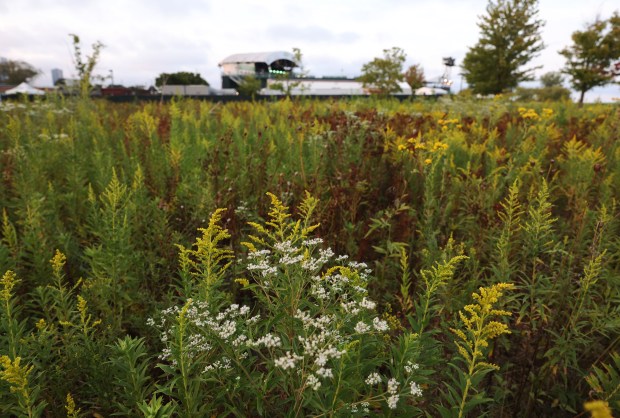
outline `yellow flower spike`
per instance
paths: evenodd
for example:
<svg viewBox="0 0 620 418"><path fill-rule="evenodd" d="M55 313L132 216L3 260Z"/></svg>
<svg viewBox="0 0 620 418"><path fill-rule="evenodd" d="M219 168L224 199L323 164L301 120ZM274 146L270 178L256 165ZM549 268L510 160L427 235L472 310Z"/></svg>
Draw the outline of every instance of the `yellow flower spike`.
<svg viewBox="0 0 620 418"><path fill-rule="evenodd" d="M426 165L430 165L432 162L433 161L429 158L428 158L424 160L424 162Z"/></svg>
<svg viewBox="0 0 620 418"><path fill-rule="evenodd" d="M54 256L50 261L54 274L54 275L59 276L66 263L66 256L61 252L57 249Z"/></svg>
<svg viewBox="0 0 620 418"><path fill-rule="evenodd" d="M451 329L458 339L455 343L457 351L465 365L465 377L460 405L459 417L463 416L469 392L472 387L475 375L490 370L498 370L499 366L485 361L486 352L489 346L489 340L510 332L507 325L490 318L494 316L507 316L511 313L502 310L494 309L493 305L499 301L505 290L513 289L515 285L507 283L499 283L489 287L481 287L478 293L471 294L476 304L466 305L458 314L463 326L459 329Z"/></svg>
<svg viewBox="0 0 620 418"><path fill-rule="evenodd" d="M16 284L17 284L21 281L16 277L16 275L12 270L7 270L0 281L2 285L2 289L0 291L0 299L8 302L12 296L12 291Z"/></svg>
<svg viewBox="0 0 620 418"><path fill-rule="evenodd" d="M67 417L70 418L77 418L79 415L81 411L79 408L77 410L76 407L75 402L71 394L72 393L67 393L66 399L66 403L65 408L67 412Z"/></svg>

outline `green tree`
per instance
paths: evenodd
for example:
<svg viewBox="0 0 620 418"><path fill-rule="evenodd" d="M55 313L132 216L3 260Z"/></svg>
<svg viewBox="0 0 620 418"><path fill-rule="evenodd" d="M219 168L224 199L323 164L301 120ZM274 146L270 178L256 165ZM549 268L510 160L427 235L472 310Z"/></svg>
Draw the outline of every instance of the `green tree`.
<svg viewBox="0 0 620 418"><path fill-rule="evenodd" d="M407 83L410 87L413 93L416 89L423 87L425 84L425 77L423 69L420 64L414 64L408 68L404 74L404 78Z"/></svg>
<svg viewBox="0 0 620 418"><path fill-rule="evenodd" d="M563 77L561 73L559 72L547 72L540 77L540 80L542 87L551 87L562 86L563 81Z"/></svg>
<svg viewBox="0 0 620 418"><path fill-rule="evenodd" d="M620 15L616 11L609 20L596 20L583 31L575 31L572 35L573 44L558 52L567 59L563 72L569 76L571 85L580 95L578 103L582 104L586 92L597 86L603 86L613 82L615 77L620 76L620 62L613 63L620 58Z"/></svg>
<svg viewBox="0 0 620 418"><path fill-rule="evenodd" d="M156 86L160 87L166 85L204 85L209 86L209 83L204 79L203 79L199 73L184 72L166 73L162 73L156 78L155 82Z"/></svg>
<svg viewBox="0 0 620 418"><path fill-rule="evenodd" d="M39 71L29 64L23 61L19 61L7 60L9 61L0 62L0 83L15 85L28 81L38 75Z"/></svg>
<svg viewBox="0 0 620 418"><path fill-rule="evenodd" d="M73 41L74 55L74 63L77 73L79 79L80 93L82 97L87 97L92 89L91 81L93 78L93 72L99 58L100 52L104 45L99 41L95 42L92 46L93 51L91 55L87 56L83 60L79 36L74 34L69 34Z"/></svg>
<svg viewBox="0 0 620 418"><path fill-rule="evenodd" d="M540 33L544 22L538 18L538 0L490 0L486 10L487 14L480 17L479 27L481 31L481 36L477 44L469 49L463 61L462 67L464 77L475 93L486 94L496 94L513 89L522 81L533 80L532 72L539 67L524 69L522 68L544 48Z"/></svg>
<svg viewBox="0 0 620 418"><path fill-rule="evenodd" d="M244 77L242 81L238 85L237 89L240 95L253 98L253 99L261 88L261 81L257 78L252 75L250 76Z"/></svg>
<svg viewBox="0 0 620 418"><path fill-rule="evenodd" d="M392 48L383 50L384 58L377 58L363 65L361 70L362 74L358 80L362 82L364 88L368 89L371 93L386 96L390 94L401 92L399 84L404 79L403 70L403 65L407 56L404 51L396 46Z"/></svg>
<svg viewBox="0 0 620 418"><path fill-rule="evenodd" d="M537 88L533 88L517 87L514 96L516 100L525 102L530 101L547 102L564 101L570 99L570 90L563 86L563 75L559 72L547 72L540 77L541 86Z"/></svg>

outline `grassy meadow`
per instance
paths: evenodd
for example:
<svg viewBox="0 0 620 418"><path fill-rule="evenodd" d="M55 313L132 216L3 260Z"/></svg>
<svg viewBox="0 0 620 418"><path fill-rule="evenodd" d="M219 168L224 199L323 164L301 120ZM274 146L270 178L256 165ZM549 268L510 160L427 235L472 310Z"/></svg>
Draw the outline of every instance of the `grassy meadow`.
<svg viewBox="0 0 620 418"><path fill-rule="evenodd" d="M164 103L126 103L60 99L0 103L0 276L0 416L33 417L259 417L353 416L436 417L603 417L620 415L620 107L616 104L516 103L506 99L418 101L374 100L239 102L225 104L187 100Z"/></svg>

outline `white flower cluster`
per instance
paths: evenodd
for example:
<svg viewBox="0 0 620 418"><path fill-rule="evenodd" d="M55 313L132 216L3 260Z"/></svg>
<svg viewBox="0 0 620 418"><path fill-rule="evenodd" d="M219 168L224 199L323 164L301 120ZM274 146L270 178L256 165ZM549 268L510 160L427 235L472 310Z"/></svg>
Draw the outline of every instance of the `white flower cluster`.
<svg viewBox="0 0 620 418"><path fill-rule="evenodd" d="M291 241L287 239L287 241L277 243L274 245L274 249L285 254L292 254L299 251L299 248L293 246Z"/></svg>
<svg viewBox="0 0 620 418"><path fill-rule="evenodd" d="M373 320L373 326L376 330L380 332L384 332L389 330L389 327L386 321L382 320L381 320L377 317L376 316Z"/></svg>
<svg viewBox="0 0 620 418"><path fill-rule="evenodd" d="M306 385L313 389L315 392L319 389L322 384L320 380L314 375L310 374L312 375L309 375L306 381Z"/></svg>
<svg viewBox="0 0 620 418"><path fill-rule="evenodd" d="M317 351L316 356L314 363L319 366L325 366L329 360L333 358L337 359L341 357L346 352L343 350L337 350L334 346L329 346Z"/></svg>
<svg viewBox="0 0 620 418"><path fill-rule="evenodd" d="M295 318L301 320L304 329L314 328L321 330L326 330L326 327L332 323L336 319L331 315L320 315L315 318L311 317L309 313L305 311L298 309L294 317Z"/></svg>
<svg viewBox="0 0 620 418"><path fill-rule="evenodd" d="M247 258L250 259L262 258L267 256L271 254L271 251L267 249L263 249L263 250L252 251L248 253Z"/></svg>
<svg viewBox="0 0 620 418"><path fill-rule="evenodd" d="M391 378L388 382L388 392L390 395L387 400L388 406L391 409L396 409L399 398L398 389L399 383L395 378Z"/></svg>
<svg viewBox="0 0 620 418"><path fill-rule="evenodd" d="M246 268L250 271L254 271L255 270L259 271L262 276L265 277L276 274L277 272L277 267L269 265L268 260L264 259L255 264L248 264Z"/></svg>
<svg viewBox="0 0 620 418"><path fill-rule="evenodd" d="M284 265L290 265L297 264L303 260L305 255L301 254L300 254L296 256L292 256L288 254L286 254L280 259L280 263Z"/></svg>
<svg viewBox="0 0 620 418"><path fill-rule="evenodd" d="M358 306L358 302L354 300L353 301L345 302L341 302L341 307L344 312L355 316L356 315L360 312L360 308Z"/></svg>
<svg viewBox="0 0 620 418"><path fill-rule="evenodd" d="M421 387L415 382L411 382L410 387L411 393L413 396L418 397L422 396L423 393Z"/></svg>
<svg viewBox="0 0 620 418"><path fill-rule="evenodd" d="M365 413L363 414L368 414L370 413L369 406L370 406L369 402L362 402L360 405L362 409L361 412ZM351 412L351 413L355 414L355 413L359 412L357 404L352 404L350 408Z"/></svg>
<svg viewBox="0 0 620 418"><path fill-rule="evenodd" d="M279 358L274 361L275 366L282 368L283 370L287 370L295 368L297 361L303 360L303 357L289 351L288 350L284 356Z"/></svg>
<svg viewBox="0 0 620 418"><path fill-rule="evenodd" d="M316 372L316 374L324 378L332 378L333 376L332 370L329 368L320 367Z"/></svg>
<svg viewBox="0 0 620 418"><path fill-rule="evenodd" d="M391 409L395 409L397 408L397 404L399 400L399 395L397 394L395 394L388 397L387 402L389 408Z"/></svg>
<svg viewBox="0 0 620 418"><path fill-rule="evenodd" d="M319 258L311 257L304 260L301 267L305 270L312 272L319 271L334 255L333 251L329 248L325 249L319 249Z"/></svg>
<svg viewBox="0 0 620 418"><path fill-rule="evenodd" d="M354 328L357 333L362 334L367 332L371 329L369 325L362 321L359 321Z"/></svg>
<svg viewBox="0 0 620 418"><path fill-rule="evenodd" d="M411 374L414 371L419 369L419 365L410 361L407 361L407 363L404 368L407 374Z"/></svg>
<svg viewBox="0 0 620 418"><path fill-rule="evenodd" d="M188 337L188 339L186 344L186 348L189 353L208 352L207 351L211 350L211 346L203 335L199 334L193 334Z"/></svg>
<svg viewBox="0 0 620 418"><path fill-rule="evenodd" d="M320 282L316 282L311 285L311 294L320 300L326 300L330 297L330 293Z"/></svg>
<svg viewBox="0 0 620 418"><path fill-rule="evenodd" d="M147 319L147 324L159 328L161 332L160 339L166 346L158 358L162 360L169 360L172 365L177 365L176 359L170 359L172 352L170 345L177 338L175 334L178 330L181 314L186 322L186 332L182 356L187 359L194 359L199 355L213 350L213 337L221 340L225 343L230 344L234 347L241 348L249 343L248 338L240 329L241 324L249 322L248 318L250 311L250 307L232 304L226 309L213 316L209 311L207 302L188 300L187 305L183 307L174 306L162 311L161 320L158 324L153 318ZM206 366L205 371L230 368L230 360L222 359Z"/></svg>
<svg viewBox="0 0 620 418"><path fill-rule="evenodd" d="M263 346L267 348L276 348L281 346L281 340L279 336L272 335L270 332L262 337L248 344L255 347Z"/></svg>
<svg viewBox="0 0 620 418"><path fill-rule="evenodd" d="M366 384L370 386L373 386L378 384L381 383L382 379L381 375L375 372L374 372L370 374L365 381Z"/></svg>
<svg viewBox="0 0 620 418"><path fill-rule="evenodd" d="M366 297L365 296L359 304L360 307L369 310L374 310L376 307L376 303L372 301Z"/></svg>
<svg viewBox="0 0 620 418"><path fill-rule="evenodd" d="M231 361L230 359L226 357L222 357L222 359L218 360L213 363L206 366L203 371L205 373L216 370L227 370L232 368L231 365Z"/></svg>
<svg viewBox="0 0 620 418"><path fill-rule="evenodd" d="M314 246L322 244L324 242L323 239L317 237L317 238L310 239L306 240L303 241L302 244L307 247L310 246Z"/></svg>

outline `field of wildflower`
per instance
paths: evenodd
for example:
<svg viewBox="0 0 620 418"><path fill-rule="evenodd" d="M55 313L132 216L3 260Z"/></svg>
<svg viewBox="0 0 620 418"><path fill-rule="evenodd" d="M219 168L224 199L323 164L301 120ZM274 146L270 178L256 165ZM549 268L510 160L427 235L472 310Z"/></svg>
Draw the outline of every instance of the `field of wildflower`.
<svg viewBox="0 0 620 418"><path fill-rule="evenodd" d="M183 100L166 103L110 103L103 101L53 98L44 101L0 103L0 416L14 417L351 417L608 417L620 415L620 111L618 104L518 103L506 99L418 101L359 99L332 101L294 100L223 103Z"/></svg>

